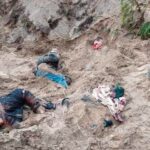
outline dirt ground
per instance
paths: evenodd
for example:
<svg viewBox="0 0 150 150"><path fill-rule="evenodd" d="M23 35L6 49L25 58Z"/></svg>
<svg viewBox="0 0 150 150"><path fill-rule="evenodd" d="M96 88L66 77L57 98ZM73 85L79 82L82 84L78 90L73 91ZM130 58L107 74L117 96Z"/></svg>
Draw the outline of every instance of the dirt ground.
<svg viewBox="0 0 150 150"><path fill-rule="evenodd" d="M24 88L30 91L38 97L55 102L59 101L63 98L68 97L70 100L70 107L68 108L60 106L54 111L49 111L42 115L38 114L32 114L29 110L29 117L24 123L24 128L20 129L13 129L8 133L1 131L0 136L1 150L15 150L26 149L35 150L138 150L142 149L146 150L150 150L149 144L150 138L150 116L150 77L149 73L150 67L150 40L142 40L138 37L132 37L132 35L127 35L125 31L121 30L115 38L109 34L98 30L99 26L94 26L85 33L71 41L66 41L58 39L57 41L50 41L44 38L38 41L19 44L10 44L2 42L3 35L9 32L9 28L5 27L0 29L0 84L0 95L6 94L14 88ZM98 104L87 103L82 101L81 98L84 94L89 93L100 84L106 84L110 85L120 83L125 89L125 93L127 100L127 105L123 113L125 120L121 125L113 119L107 108L98 103ZM38 57L39 56L51 50L51 48L58 48L61 55L61 61L63 65L63 69L57 72L66 74L71 77L73 82L69 88L65 89L52 82L42 78L37 78L32 74L32 69ZM89 42L99 36L102 37L104 41L103 47L98 50L94 50ZM110 117L113 120L114 124L111 128L103 128L103 121L106 117Z"/></svg>
<svg viewBox="0 0 150 150"><path fill-rule="evenodd" d="M1 140L3 149L7 147L9 149L16 148L17 138L21 140L21 147L33 149L48 148L49 146L53 149L60 149L60 147L67 149L87 149L121 149L138 149L143 148L147 150L149 149L149 127L150 123L149 118L150 108L149 103L150 93L149 89L150 81L148 77L148 69L150 68L149 59L149 52L150 41L142 41L138 38L130 39L127 37L121 36L116 39L111 41L107 35L101 35L98 33L92 33L91 35L86 34L71 42L59 42L51 44L46 43L47 47L55 47L59 49L61 54L61 59L64 69L60 71L67 74L72 78L73 82L67 90L59 87L54 83L45 79L33 77L32 68L38 56L33 53L42 45L36 45L36 48L32 51L28 53L28 49L16 50L16 45L12 46L2 45L0 53L0 64L1 95L8 92L17 87L28 89L38 97L55 102L64 97L69 97L71 101L71 105L69 109L58 107L57 111L48 112L43 116L38 115L30 116L26 125L31 127L16 131L12 130L9 134L9 144ZM124 112L125 122L120 124L114 121L114 126L108 129L103 129L103 119L107 116L111 116L108 110L100 104L96 105L82 102L80 97L85 93L90 92L100 84L114 84L119 82L125 89L128 102ZM95 36L104 36L104 44L101 50L93 50L89 42ZM10 140L12 135L15 136L15 141ZM39 140L43 144L37 144ZM15 134L21 136L18 138Z"/></svg>

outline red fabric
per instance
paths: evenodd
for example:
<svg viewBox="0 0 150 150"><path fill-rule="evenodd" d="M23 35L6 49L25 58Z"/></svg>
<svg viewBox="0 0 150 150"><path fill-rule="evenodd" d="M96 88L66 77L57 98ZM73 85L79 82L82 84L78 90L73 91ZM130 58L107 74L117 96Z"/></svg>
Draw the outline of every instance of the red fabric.
<svg viewBox="0 0 150 150"><path fill-rule="evenodd" d="M102 40L98 41L97 40L95 41L94 42L92 46L93 46L93 49L98 49L102 48Z"/></svg>

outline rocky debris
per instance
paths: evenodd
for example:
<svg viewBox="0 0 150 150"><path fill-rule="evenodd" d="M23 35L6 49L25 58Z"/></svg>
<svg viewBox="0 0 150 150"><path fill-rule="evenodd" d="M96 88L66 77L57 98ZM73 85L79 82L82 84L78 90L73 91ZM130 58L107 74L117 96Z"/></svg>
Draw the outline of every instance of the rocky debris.
<svg viewBox="0 0 150 150"><path fill-rule="evenodd" d="M137 66L147 62L146 54L144 50L147 46L147 42L141 46L141 42L137 39L131 40L119 39L117 49L111 49L106 53L101 51L96 53L89 47L85 47L84 43L85 37L81 37L76 46L73 42L74 49L73 51L68 48L63 48L62 54L69 58L66 59L66 66L72 73L73 80L75 77L75 70L78 77L68 91L68 97L70 94L70 105L68 109L60 106L54 111L45 113L44 116L31 114L27 120L23 122L21 129L14 129L7 133L1 132L1 148L5 150L23 149L24 150L31 149L44 150L53 149L51 150L60 149L84 150L91 149L95 150L100 149L139 149L143 148L147 149L149 144L149 131L148 133L149 123L148 117L150 112L149 105L145 97L148 93L143 90L147 89L147 85L143 83L145 77L142 70L147 66L141 66L138 70ZM44 98L57 100L64 95L60 89L59 89L53 84L43 80L38 80L31 76L30 67L30 63L36 59L32 56L28 57L19 57L13 48L6 51L2 51L0 56L1 64L1 95L9 90L20 86L29 89L38 96ZM125 86L127 96L131 95L128 105L128 109L124 112L126 119L124 123L119 125L117 123L112 127L108 129L103 129L103 119L109 114L104 107L99 104L88 103L80 100L80 97L85 91L90 90L95 87L98 81L102 83L106 82L111 83L114 81L122 81ZM92 67L87 67L90 61L93 63ZM139 57L132 57L136 52ZM84 72L77 71L81 68L83 68ZM143 86L139 89L137 85ZM24 81L23 77L28 77ZM9 56L9 62L7 61ZM7 75L2 75L2 73Z"/></svg>
<svg viewBox="0 0 150 150"><path fill-rule="evenodd" d="M9 25L10 27L14 27L17 23L19 19L19 18L23 12L23 8L21 6L17 6L13 8L10 13L7 17L5 23L5 25Z"/></svg>
<svg viewBox="0 0 150 150"><path fill-rule="evenodd" d="M150 22L150 8L148 8L145 10L144 17L145 22Z"/></svg>
<svg viewBox="0 0 150 150"><path fill-rule="evenodd" d="M0 9L0 15L5 15L9 13L9 12L12 8L18 1L19 0L1 0L0 3L1 8Z"/></svg>
<svg viewBox="0 0 150 150"><path fill-rule="evenodd" d="M23 40L27 37L28 34L26 30L22 27L18 28L13 29L13 30L9 35L7 42L10 43L17 43L15 42L19 43L24 41Z"/></svg>
<svg viewBox="0 0 150 150"><path fill-rule="evenodd" d="M99 2L96 0L92 1L88 0L70 1L57 1L57 2L46 0L43 2L35 0L30 1L26 0L22 0L14 3L12 7L10 3L7 3L7 5L10 5L10 9L5 16L5 25L9 25L9 27L21 26L24 27L27 32L34 33L34 34L39 32L43 37L48 36L48 39L52 40L57 38L66 39L72 39L78 36L84 31L88 29L88 28L93 22L96 19L103 16L107 16L112 15L113 12L115 15L119 15L119 11L118 6L119 6L119 2L113 0L106 2L103 1ZM4 6L5 2L2 6ZM116 8L115 10L112 8Z"/></svg>

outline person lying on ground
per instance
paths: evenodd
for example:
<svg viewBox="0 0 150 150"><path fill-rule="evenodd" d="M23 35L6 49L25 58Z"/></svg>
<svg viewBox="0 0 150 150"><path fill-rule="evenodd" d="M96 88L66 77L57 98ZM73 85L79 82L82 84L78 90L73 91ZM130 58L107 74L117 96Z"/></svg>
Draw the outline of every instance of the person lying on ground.
<svg viewBox="0 0 150 150"><path fill-rule="evenodd" d="M59 63L60 56L57 49L52 49L52 51L45 55L41 56L38 60L36 64L36 68L34 64L32 65L34 66L32 70L32 71L35 76L47 78L48 80L52 80L52 81L62 85L62 86L66 88L71 84L72 80L68 75L64 75L67 74L64 72L66 72ZM58 74L58 69L61 69L61 73ZM49 68L51 67L52 69Z"/></svg>
<svg viewBox="0 0 150 150"><path fill-rule="evenodd" d="M0 97L0 127L5 127L9 126L14 127L18 127L20 122L23 121L23 107L26 105L30 107L34 113L44 113L45 111L45 109L56 109L56 105L37 98L29 91L22 89L15 89L7 95Z"/></svg>
<svg viewBox="0 0 150 150"><path fill-rule="evenodd" d="M49 66L55 70L58 70L59 68L59 63L60 55L57 49L51 49L53 50L48 53L40 57L39 58L36 64L37 64L36 68L38 69L38 66L43 63L45 63L49 65Z"/></svg>

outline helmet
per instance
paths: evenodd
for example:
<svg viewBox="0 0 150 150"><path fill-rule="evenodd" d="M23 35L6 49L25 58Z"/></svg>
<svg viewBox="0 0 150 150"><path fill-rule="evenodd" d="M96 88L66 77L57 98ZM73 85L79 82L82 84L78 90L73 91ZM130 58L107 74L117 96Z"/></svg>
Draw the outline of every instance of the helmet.
<svg viewBox="0 0 150 150"><path fill-rule="evenodd" d="M59 58L60 57L59 50L56 48L52 48L52 49L49 54L53 53Z"/></svg>

